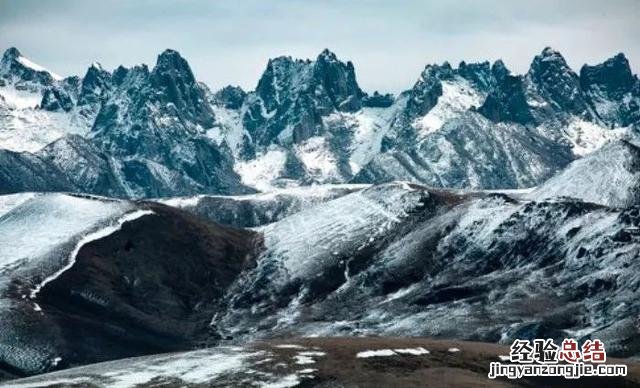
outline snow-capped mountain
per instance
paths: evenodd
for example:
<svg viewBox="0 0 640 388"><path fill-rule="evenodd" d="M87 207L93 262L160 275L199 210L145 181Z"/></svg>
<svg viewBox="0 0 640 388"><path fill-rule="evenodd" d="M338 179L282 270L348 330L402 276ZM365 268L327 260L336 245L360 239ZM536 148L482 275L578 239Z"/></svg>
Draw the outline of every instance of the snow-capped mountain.
<svg viewBox="0 0 640 388"><path fill-rule="evenodd" d="M401 179L432 186L497 189L531 187L539 184L578 158L588 154L612 139L638 136L640 84L622 53L596 66L585 65L577 75L558 52L548 47L535 57L526 75L513 75L502 62L462 63L456 68L448 64L426 66L414 86L396 97L375 92L369 95L358 86L354 65L325 50L312 61L281 57L269 61L253 92L230 86L214 93L197 81L185 59L172 49L161 53L153 70L144 65L107 71L93 63L83 77L61 78L25 58L16 48L5 51L0 68L0 130L0 192L27 190L65 190L134 198L212 193L225 194L303 185L313 183L379 183Z"/></svg>
<svg viewBox="0 0 640 388"><path fill-rule="evenodd" d="M566 166L570 161L593 151L609 140L624 136L636 136L638 119L624 119L600 114L596 109L595 95L584 86L595 81L582 81L569 67L560 53L546 47L541 54L535 57L527 74L523 76L512 75L502 62L473 64L462 63L456 70L448 64L427 66L414 88L404 94L408 97L406 105L392 127L393 140L389 151L376 156L354 179L359 182L376 182L398 179L405 179L436 186L488 188L516 188L535 186ZM628 63L621 53L616 58L622 64L600 78L611 82L624 84L623 93L606 95L598 94L598 98L613 104L636 100L637 93L632 90L640 84L636 76L626 77L630 72ZM593 68L608 67L613 59ZM583 74L595 73L587 70Z"/></svg>
<svg viewBox="0 0 640 388"><path fill-rule="evenodd" d="M234 193L252 191L241 185L233 167L233 159L228 149L217 145L204 134L214 123L213 111L205 96L205 89L197 83L186 61L175 51L168 50L159 55L156 66L150 71L145 65L127 69L121 66L111 74L94 63L82 79L53 77L45 70L29 68L22 65L26 61L16 49L9 49L4 55L2 64L3 96L13 89L21 91L20 98L5 98L2 118L6 123L0 131L3 164L0 176L0 192L13 192L23 190L63 190L132 198L201 193Z"/></svg>

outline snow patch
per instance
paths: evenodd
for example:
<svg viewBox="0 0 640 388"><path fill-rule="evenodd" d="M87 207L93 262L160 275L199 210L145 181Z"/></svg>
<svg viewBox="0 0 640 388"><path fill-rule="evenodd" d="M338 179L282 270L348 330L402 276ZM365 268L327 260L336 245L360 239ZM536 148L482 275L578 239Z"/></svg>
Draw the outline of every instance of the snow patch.
<svg viewBox="0 0 640 388"><path fill-rule="evenodd" d="M300 345L294 344L280 344L275 346L276 348L285 349L305 349L305 347Z"/></svg>
<svg viewBox="0 0 640 388"><path fill-rule="evenodd" d="M275 182L281 175L284 169L287 157L284 150L274 148L263 154L257 156L255 159L236 163L234 169L240 176L243 183L260 191L267 191L272 190L276 187Z"/></svg>
<svg viewBox="0 0 640 388"><path fill-rule="evenodd" d="M369 350L358 352L356 355L357 358L362 358L381 357L385 357L397 355L396 354L393 350L389 349L382 349L380 350Z"/></svg>
<svg viewBox="0 0 640 388"><path fill-rule="evenodd" d="M308 139L295 147L296 154L303 164L308 174L320 182L324 182L340 178L338 171L336 159L329 147L325 138L319 136Z"/></svg>
<svg viewBox="0 0 640 388"><path fill-rule="evenodd" d="M396 349L392 349L397 353L402 354L417 355L415 356L429 354L430 352L424 348L422 347L419 347L415 348Z"/></svg>
<svg viewBox="0 0 640 388"><path fill-rule="evenodd" d="M601 147L610 140L622 138L627 132L627 128L618 128L614 129L606 128L590 122L580 119L574 119L564 130L565 137L569 140L575 155L580 156L584 156L593 152Z"/></svg>
<svg viewBox="0 0 640 388"><path fill-rule="evenodd" d="M70 241L75 237L94 229L111 218L119 215L131 208L130 203L122 201L110 201L93 198L83 198L62 194L44 194L34 196L15 207L0 217L0 268L19 261L34 261L56 248Z"/></svg>

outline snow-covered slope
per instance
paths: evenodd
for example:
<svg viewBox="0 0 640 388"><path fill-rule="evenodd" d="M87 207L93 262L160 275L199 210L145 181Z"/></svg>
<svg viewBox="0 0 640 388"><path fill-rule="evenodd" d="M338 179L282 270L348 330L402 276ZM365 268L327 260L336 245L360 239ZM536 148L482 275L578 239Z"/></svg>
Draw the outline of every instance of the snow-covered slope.
<svg viewBox="0 0 640 388"><path fill-rule="evenodd" d="M215 316L211 325L222 336L249 339L289 334L308 336L346 335L439 336L509 343L513 339L525 336L558 338L591 334L606 338L610 352L628 355L637 354L640 349L626 345L634 335L634 321L640 307L636 304L638 277L636 271L628 268L640 252L640 220L636 207L618 210L563 197L552 201L531 201L497 193L458 193L400 185L374 187L316 206L259 229L264 234L266 250L255 269L239 279L227 296L227 312Z"/></svg>
<svg viewBox="0 0 640 388"><path fill-rule="evenodd" d="M49 89L63 90L74 87L75 78L64 79L27 59L14 47L5 52L0 63L0 149L35 152L52 142L67 134L72 133L86 135L93 124L94 115L76 108L71 111L51 111L40 108L44 95Z"/></svg>
<svg viewBox="0 0 640 388"><path fill-rule="evenodd" d="M554 177L550 179L530 193L529 197L535 199L543 199L563 196L576 198L588 202L592 202L612 207L627 207L640 204L640 148L624 140L619 140L607 144L593 153L581 159L575 161L564 170Z"/></svg>
<svg viewBox="0 0 640 388"><path fill-rule="evenodd" d="M498 189L531 187L551 176L570 162L573 158L570 148L547 139L530 129L518 124L495 123L475 112L467 112L447 122L439 131L428 134L419 144L408 150L401 148L378 155L353 179L357 182L381 182L399 179L441 187Z"/></svg>
<svg viewBox="0 0 640 388"><path fill-rule="evenodd" d="M320 206L304 210L282 220L258 229L265 237L265 243L271 259L283 266L289 278L303 278L319 271L326 266L334 266L340 259L333 253L347 250L354 251L380 238L384 238L385 234L404 218L421 206L427 194L422 190L403 183L395 183L369 188L335 199Z"/></svg>
<svg viewBox="0 0 640 388"><path fill-rule="evenodd" d="M56 351L45 335L32 331L24 322L24 316L38 317L41 309L34 298L45 284L54 280L74 265L77 251L93 237L103 236L120 224L118 219L133 211L134 207L130 203L98 198L85 198L61 194L21 194L20 196L0 197L5 209L0 218L0 306L1 327L0 332L0 360L21 370L33 372L45 370L55 363Z"/></svg>
<svg viewBox="0 0 640 388"><path fill-rule="evenodd" d="M39 373L53 368L149 353L159 349L170 350L187 348L206 338L206 324L215 312L219 296L246 266L251 266L260 241L255 241L255 233L211 225L184 212L154 203L137 203L106 198L57 194L18 194L0 197L0 358L2 365L28 374ZM200 307L183 309L184 303Z"/></svg>

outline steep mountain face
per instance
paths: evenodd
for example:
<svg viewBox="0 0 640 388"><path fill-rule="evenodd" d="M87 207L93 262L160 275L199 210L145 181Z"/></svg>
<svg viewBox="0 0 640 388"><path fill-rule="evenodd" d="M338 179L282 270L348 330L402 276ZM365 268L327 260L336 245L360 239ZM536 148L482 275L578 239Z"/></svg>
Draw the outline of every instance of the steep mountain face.
<svg viewBox="0 0 640 388"><path fill-rule="evenodd" d="M537 186L575 160L618 138L637 138L640 106L640 84L622 53L596 66L585 65L577 75L557 51L546 47L533 61L526 75L513 75L502 61L435 65L427 65L413 87L397 96L364 92L357 83L354 65L325 50L312 61L281 57L270 60L254 91L228 86L214 93L196 80L186 60L173 50L163 52L152 70L143 65L129 69L121 67L110 73L94 63L83 77L61 78L30 62L13 48L4 53L0 74L0 148L32 154L13 155L23 166L36 159L47 167L33 170L65 175L69 190L133 198L204 194L228 194L312 184L357 182L374 184L401 179L432 186L495 189ZM16 187L43 189L41 182L30 187L26 176ZM66 146L44 147L64 137ZM49 182L46 176L35 176L34 181Z"/></svg>
<svg viewBox="0 0 640 388"><path fill-rule="evenodd" d="M205 130L213 125L214 113L206 100L204 91L196 81L186 61L176 51L168 50L160 55L154 69L150 71L144 66L128 69L120 68L113 74L114 88L102 105L91 131L91 139L104 153L115 159L120 179L128 184L128 189L134 197L165 196L169 194L204 193L208 192L231 193L243 190L233 170L233 161L229 151L219 147L204 135Z"/></svg>
<svg viewBox="0 0 640 388"><path fill-rule="evenodd" d="M0 130L0 139L5 138L4 146L11 149L13 144L24 144L24 128L28 128L27 135L34 134L33 144L23 148L17 147L16 151L30 151L35 154L14 154L11 161L24 165L33 165L34 160L47 167L30 167L30 173L8 187L20 187L26 190L64 190L132 198L203 193L234 193L251 191L239 183L239 178L233 170L233 158L228 150L219 146L204 134L214 124L215 116L204 90L196 81L186 61L176 51L168 50L161 54L154 69L150 72L145 65L128 69L121 67L111 74L94 63L82 79L72 77L62 80L49 76L45 70L28 72L21 67L17 51L8 50L4 57L2 67L12 87L18 88L25 82L38 85L24 91L33 102L40 96L39 104L21 106L15 104L4 106L6 127ZM64 176L63 183L48 187L41 183L49 181L52 175Z"/></svg>
<svg viewBox="0 0 640 388"><path fill-rule="evenodd" d="M595 111L606 121L617 126L626 126L640 122L640 81L632 73L628 61L624 55L620 53L601 64L594 66L584 65L580 72L580 76L582 87L586 92Z"/></svg>
<svg viewBox="0 0 640 388"><path fill-rule="evenodd" d="M259 81L255 93L255 98L248 110L251 114L245 115L244 119L249 133L257 145L263 146L273 144L299 143L323 132L321 117L327 115L335 110L347 112L358 111L362 106L362 100L365 95L360 89L356 81L353 64L340 62L332 52L325 50L313 62L293 59L289 57L280 57L269 61L266 69ZM265 115L261 114L263 108ZM258 113L257 117L252 113Z"/></svg>
<svg viewBox="0 0 640 388"><path fill-rule="evenodd" d="M2 83L15 83L26 88L32 87L35 88L53 85L54 81L61 80L61 77L51 72L32 62L23 56L17 48L11 47L5 51L0 62L0 74L3 79Z"/></svg>
<svg viewBox="0 0 640 388"><path fill-rule="evenodd" d="M594 118L586 97L580 85L580 80L577 74L569 67L564 58L559 52L547 47L542 52L534 58L526 78L528 91L533 99L541 99L545 103L537 107L541 114L549 114L548 109L589 120Z"/></svg>

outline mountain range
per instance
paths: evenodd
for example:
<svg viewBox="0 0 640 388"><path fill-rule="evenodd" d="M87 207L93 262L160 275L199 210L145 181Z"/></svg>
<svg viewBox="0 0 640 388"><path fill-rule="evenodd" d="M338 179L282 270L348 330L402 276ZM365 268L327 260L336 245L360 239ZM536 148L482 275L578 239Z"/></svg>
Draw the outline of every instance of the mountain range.
<svg viewBox="0 0 640 388"><path fill-rule="evenodd" d="M331 183L380 183L402 180L438 187L485 189L523 188L538 185L568 165L614 138L636 138L640 121L640 82L621 53L595 66L584 65L577 75L558 52L548 47L533 59L528 73L514 76L502 61L474 63L427 65L413 87L397 95L364 92L358 85L354 65L340 60L327 49L312 61L281 57L270 59L253 92L230 86L215 92L197 81L186 60L173 50L161 52L152 70L145 65L108 71L94 63L83 76L62 78L29 60L13 47L5 52L0 63L0 193L27 191L71 191L125 198L142 198L200 194L239 194L301 185Z"/></svg>
<svg viewBox="0 0 640 388"><path fill-rule="evenodd" d="M186 60L173 50L161 52L154 67L138 66L107 71L94 62L83 77L59 77L10 48L0 62L0 385L37 387L54 386L319 386L371 385L393 375L410 383L426 381L423 372L439 383L438 367L455 371L458 386L486 383L486 366L515 339L602 339L610 356L639 357L640 276L640 84L623 53L574 73L559 52L546 48L534 58L526 75L512 75L503 62L427 65L412 87L396 96L360 89L353 64L325 49L314 61L280 57L269 61L253 92L230 85L215 92L197 81ZM562 386L566 381L523 380L522 386ZM632 367L629 380L610 380L612 386L627 386L638 380ZM389 362L369 354L383 351Z"/></svg>

